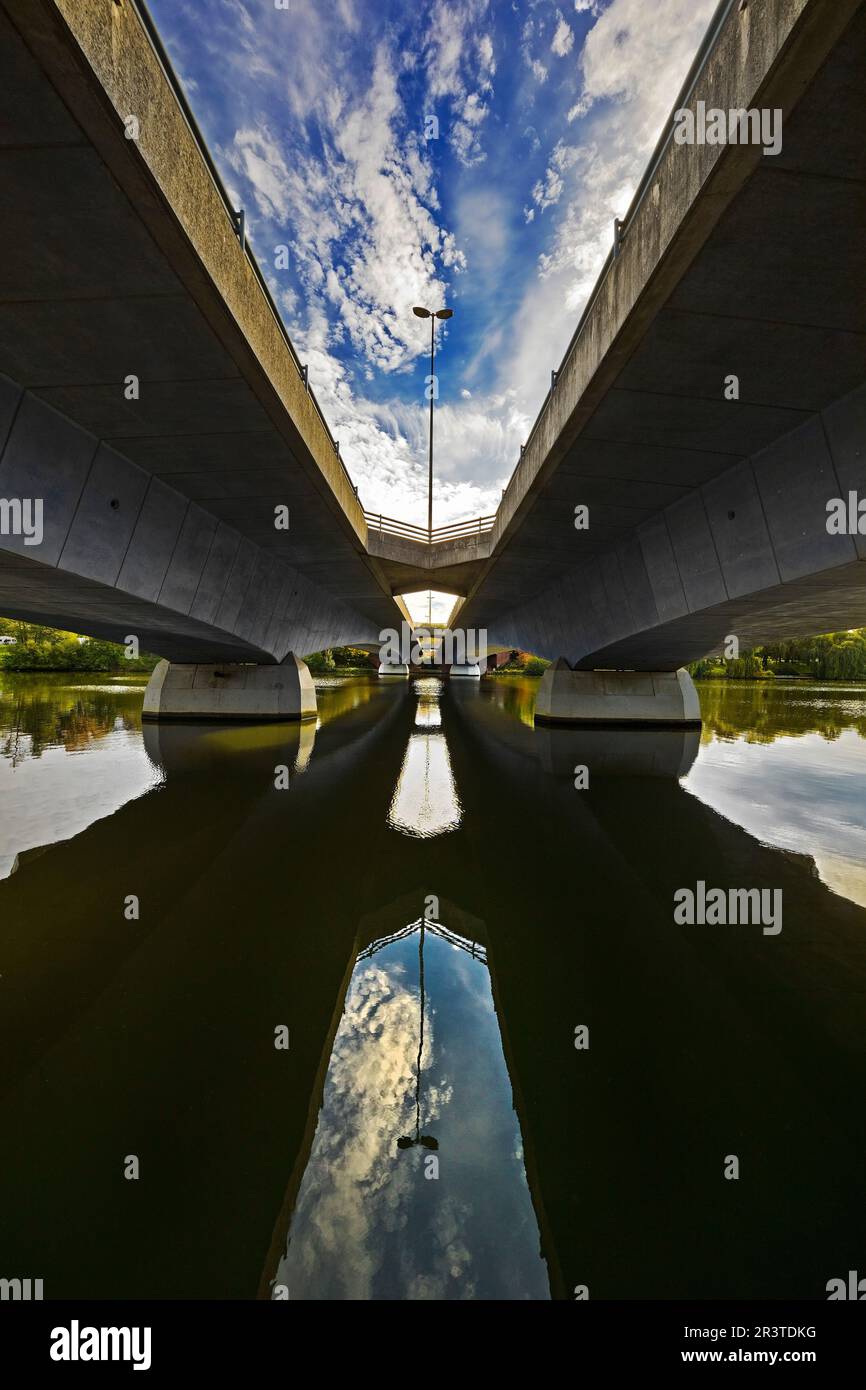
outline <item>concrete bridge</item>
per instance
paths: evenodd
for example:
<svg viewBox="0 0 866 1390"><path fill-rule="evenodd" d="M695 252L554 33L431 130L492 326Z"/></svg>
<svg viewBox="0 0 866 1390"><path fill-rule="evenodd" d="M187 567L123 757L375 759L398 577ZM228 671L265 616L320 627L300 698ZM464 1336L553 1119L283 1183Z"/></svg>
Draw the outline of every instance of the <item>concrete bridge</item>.
<svg viewBox="0 0 866 1390"><path fill-rule="evenodd" d="M743 649L768 639L866 624L866 536L828 532L828 501L866 494L866 109L857 75L866 64L866 15L863 4L756 0L719 7L718 24L675 106L722 110L760 108L781 111L783 150L770 156L754 145L677 144L665 131L498 510L489 558L459 614L462 625L484 625L495 642L562 659L540 694L541 717L593 716L621 688L623 711L642 717L697 717L697 700L669 673L737 638ZM611 671L646 672L618 680Z"/></svg>
<svg viewBox="0 0 866 1390"><path fill-rule="evenodd" d="M121 641L129 635L168 659L152 691L150 713L309 716L315 699L301 656L331 644L370 644L408 617L399 595L428 586L456 594L453 624L487 630L492 646L519 646L559 660L539 695L541 717L687 720L697 715L687 679L671 673L735 635L744 646L768 637L866 624L862 536L827 532L827 501L865 488L864 111L859 89L866 48L863 0L762 0L723 4L674 108L781 111L782 152L768 155L757 144L677 144L669 122L494 519L432 537L366 514L245 239L242 215L232 207L144 8L133 1L0 0L0 164L5 248L0 270L0 499L43 502L43 535L0 534L0 612ZM575 507L587 508L585 529L575 529Z"/></svg>
<svg viewBox="0 0 866 1390"><path fill-rule="evenodd" d="M0 168L5 249L0 273L0 497L43 500L45 533L39 545L22 535L0 536L0 612L117 640L128 634L175 663L279 663L288 655L356 641L376 642L381 628L399 624L404 615L367 544L363 509L205 148L143 14L134 3L11 2L0 6Z"/></svg>

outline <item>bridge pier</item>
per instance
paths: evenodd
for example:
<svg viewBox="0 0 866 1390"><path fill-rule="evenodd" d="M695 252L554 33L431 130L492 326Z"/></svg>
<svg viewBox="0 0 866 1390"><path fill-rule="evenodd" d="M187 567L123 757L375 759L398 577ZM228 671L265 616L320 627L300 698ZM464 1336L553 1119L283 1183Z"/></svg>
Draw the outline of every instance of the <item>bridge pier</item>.
<svg viewBox="0 0 866 1390"><path fill-rule="evenodd" d="M536 698L535 722L539 724L648 726L653 727L700 726L701 720L699 700L693 681L686 670L655 672L645 671L573 670L564 658L560 658L544 672Z"/></svg>
<svg viewBox="0 0 866 1390"><path fill-rule="evenodd" d="M221 664L190 664L161 661L152 674L145 694L142 718L150 720L280 721L315 719L317 710L315 688L309 669L301 659L290 653L281 664L267 665L225 663Z"/></svg>

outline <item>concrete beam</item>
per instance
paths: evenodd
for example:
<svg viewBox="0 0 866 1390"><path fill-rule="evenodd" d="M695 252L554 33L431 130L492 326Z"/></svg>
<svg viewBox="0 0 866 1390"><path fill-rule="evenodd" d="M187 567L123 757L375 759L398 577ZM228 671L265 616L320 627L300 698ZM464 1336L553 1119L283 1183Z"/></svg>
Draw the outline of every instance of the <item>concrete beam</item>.
<svg viewBox="0 0 866 1390"><path fill-rule="evenodd" d="M0 537L0 611L7 616L64 627L119 642L136 635L142 648L179 660L247 660L266 663L282 660L290 652L310 653L327 646L377 639L377 625L238 531L67 419L39 398L0 377L0 497L38 500L42 505L42 538L11 534ZM394 605L395 622L402 616Z"/></svg>
<svg viewBox="0 0 866 1390"><path fill-rule="evenodd" d="M722 649L728 636L736 636L743 651L769 640L866 625L866 566L863 562L864 537L829 534L827 503L854 491L866 498L866 388L861 388L750 459L745 460L638 527L633 539L596 560L586 562L529 601L491 623L491 639L555 658L561 654L581 669L608 667L668 670Z"/></svg>
<svg viewBox="0 0 866 1390"><path fill-rule="evenodd" d="M490 532L450 541L429 543L395 535L370 525L367 534L367 545L370 555L376 558L393 594L408 593L431 587L439 591L465 597L480 573L484 562L491 552L492 541Z"/></svg>

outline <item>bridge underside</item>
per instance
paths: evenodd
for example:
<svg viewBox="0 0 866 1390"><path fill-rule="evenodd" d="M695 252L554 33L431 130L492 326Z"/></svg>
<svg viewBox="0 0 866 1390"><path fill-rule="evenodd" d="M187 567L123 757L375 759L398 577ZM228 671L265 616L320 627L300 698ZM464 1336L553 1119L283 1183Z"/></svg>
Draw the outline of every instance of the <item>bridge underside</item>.
<svg viewBox="0 0 866 1390"><path fill-rule="evenodd" d="M828 534L827 502L853 491L866 498L866 388L861 388L755 456L742 462L638 528L635 537L563 577L516 611L491 623L491 638L550 657L565 656L576 669L608 668L670 670L711 653L722 653L726 637L736 636L743 650L768 641L866 625L866 536Z"/></svg>
<svg viewBox="0 0 866 1390"><path fill-rule="evenodd" d="M132 5L76 5L60 0L0 2L0 204L4 230L0 290L0 497L43 500L45 541L32 547L13 535L0 535L0 612L116 640L135 633L143 648L180 661L281 661L286 654L375 638L403 616L366 545L363 512L281 327L239 239L195 135ZM126 114L138 113L138 139L126 139ZM276 507L288 508L288 529L275 528Z"/></svg>
<svg viewBox="0 0 866 1390"><path fill-rule="evenodd" d="M453 541L428 543L378 531L370 527L367 540L368 552L375 558L392 594L397 595L431 589L465 598L480 577L485 560L490 556L490 532Z"/></svg>
<svg viewBox="0 0 866 1390"><path fill-rule="evenodd" d="M35 396L0 380L0 496L42 499L44 534L40 545L30 545L25 535L0 538L0 610L5 616L56 626L117 642L134 634L141 648L178 662L279 662L290 652L303 654L361 638L374 641L377 631L372 622L273 554L76 425Z"/></svg>

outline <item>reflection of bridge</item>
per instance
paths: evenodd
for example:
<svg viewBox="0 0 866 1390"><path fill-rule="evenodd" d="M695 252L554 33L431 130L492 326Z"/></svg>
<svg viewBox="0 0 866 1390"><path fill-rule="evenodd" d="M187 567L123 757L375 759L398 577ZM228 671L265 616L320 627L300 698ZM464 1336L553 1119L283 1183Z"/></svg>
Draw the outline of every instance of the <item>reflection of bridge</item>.
<svg viewBox="0 0 866 1390"><path fill-rule="evenodd" d="M579 1282L596 1298L822 1298L829 1275L854 1267L866 1233L861 1199L864 1108L850 1105L865 1079L863 912L817 880L810 861L766 847L691 795L678 780L693 734L644 734L633 769L621 758L580 794L573 791L573 760L600 743L597 733L555 735L561 763L548 760L550 743L464 684L442 701L443 731L464 810L462 831L395 845L386 815L417 712L410 688L371 686L368 702L318 730L306 770L288 793L273 790L274 755L287 762L312 729L239 731L149 727L146 743L165 776L159 792L138 797L70 841L46 848L0 886L5 1008L0 1015L0 1086L4 1107L4 1183L0 1243L12 1268L39 1268L53 1297L251 1297L277 1258L307 1162L346 989L359 953L419 928L420 883L433 885L458 948L481 937L524 1146L525 1165L554 1296L568 1300ZM783 887L786 925L778 938L673 927L672 890L694 878L696 864L712 883ZM148 1167L134 1198L104 1174L132 1146ZM142 884L142 920L117 930L118 905ZM721 1156L734 1151L743 1157L743 1182L724 1183ZM291 1052L275 1053L268 1030L282 1021L291 1026ZM574 1027L590 1026L589 1051L574 1051ZM800 1212L816 1213L804 1241Z"/></svg>
<svg viewBox="0 0 866 1390"><path fill-rule="evenodd" d="M676 105L782 111L784 150L773 157L750 145L678 145L669 121L495 517L422 533L365 513L247 244L242 216L231 205L142 4L97 5L1 0L0 87L6 94L1 160L7 239L0 279L0 495L45 500L45 536L37 546L7 535L0 546L0 610L118 640L129 634L176 663L274 663L331 645L372 643L404 617L399 595L431 586L461 598L460 625L486 630L493 644L565 659L545 700L549 719L586 714L583 682L570 668L669 672L736 635L741 642L866 622L862 536L827 534L826 501L866 487L862 450L864 354L862 194L864 134L857 79L866 48L866 14L861 0L772 0L743 7L725 0ZM251 681L284 715L309 712L296 665ZM613 675L590 692L613 710L650 715L659 691L645 681L644 708L617 701ZM210 671L179 679L202 695L228 687ZM588 529L574 530L575 506L588 507ZM275 527L276 508L288 508L288 530ZM739 381L736 399L724 395L731 374ZM674 699L667 717L689 715Z"/></svg>
<svg viewBox="0 0 866 1390"><path fill-rule="evenodd" d="M487 964L487 949L477 941L470 940L450 930L442 924L425 918L419 918L400 929L376 940L358 954L357 961L369 959L380 950L396 942L407 938L420 931L423 925L426 932L438 937L456 949L464 951L483 964Z"/></svg>

